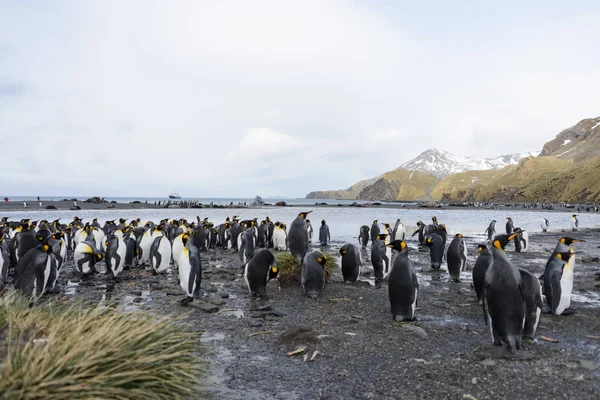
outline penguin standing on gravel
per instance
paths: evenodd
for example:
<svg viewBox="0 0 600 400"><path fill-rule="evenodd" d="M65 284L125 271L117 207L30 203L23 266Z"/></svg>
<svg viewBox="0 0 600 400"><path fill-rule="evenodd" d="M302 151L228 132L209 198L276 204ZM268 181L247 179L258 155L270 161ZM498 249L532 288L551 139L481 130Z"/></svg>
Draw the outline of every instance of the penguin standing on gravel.
<svg viewBox="0 0 600 400"><path fill-rule="evenodd" d="M413 237L418 234L418 238L419 244L424 245L426 245L424 232L425 226L423 222L421 221L417 221L416 226L417 224L417 229L411 236Z"/></svg>
<svg viewBox="0 0 600 400"><path fill-rule="evenodd" d="M465 244L463 238L462 234L457 233L450 244L447 251L447 258L448 270L451 277L452 281L456 282L460 282L460 276L461 272L465 270L466 266L467 253L467 249Z"/></svg>
<svg viewBox="0 0 600 400"><path fill-rule="evenodd" d="M567 315L571 314L575 311L570 309L571 297L573 285L573 270L574 264L571 264L571 260L574 260L574 252L569 251L559 253L551 261L547 267L544 276L544 294L551 312L555 315Z"/></svg>
<svg viewBox="0 0 600 400"><path fill-rule="evenodd" d="M111 235L105 241L106 250L105 255L105 261L107 269L107 274L116 281L119 274L123 271L127 250L126 244L122 237Z"/></svg>
<svg viewBox="0 0 600 400"><path fill-rule="evenodd" d="M548 219L544 218L542 218L541 226L542 232L547 232L547 229L548 231L550 225Z"/></svg>
<svg viewBox="0 0 600 400"><path fill-rule="evenodd" d="M389 247L399 252L396 256L388 280L388 292L391 308L392 317L396 321L413 321L418 298L419 286L416 271L413 262L408 256L408 247L404 241L396 240L387 245Z"/></svg>
<svg viewBox="0 0 600 400"><path fill-rule="evenodd" d="M567 253L573 251L571 246L575 243L580 242L586 242L583 240L575 239L568 237L561 237L558 242L556 246L548 260L545 266L544 273L538 278L543 281L545 274L548 269L548 267L552 261L556 258L559 253ZM569 262L571 267L574 268L575 262L575 257L570 257Z"/></svg>
<svg viewBox="0 0 600 400"><path fill-rule="evenodd" d="M297 259L299 264L301 264L309 248L309 240L306 219L307 216L311 211L299 213L296 219L291 224L287 235L288 247L292 255Z"/></svg>
<svg viewBox="0 0 600 400"><path fill-rule="evenodd" d="M573 214L571 218L571 225L572 231L577 231L579 226L579 222L576 214Z"/></svg>
<svg viewBox="0 0 600 400"><path fill-rule="evenodd" d="M507 257L504 248L517 234L510 235L498 235L494 238L492 250L493 258L493 263L487 270L484 284L483 309L485 318L491 329L492 338L494 345L506 344L509 350L513 352L520 347L526 316L526 306L524 289L520 272Z"/></svg>
<svg viewBox="0 0 600 400"><path fill-rule="evenodd" d="M306 225L308 236L308 242L311 243L312 243L313 232L313 228L309 219L306 219Z"/></svg>
<svg viewBox="0 0 600 400"><path fill-rule="evenodd" d="M314 250L306 255L303 261L301 273L301 285L303 290L308 297L313 299L319 297L325 287L325 279L324 270L327 259L325 255L320 250Z"/></svg>
<svg viewBox="0 0 600 400"><path fill-rule="evenodd" d="M369 231L370 233L370 229L368 226L364 225L362 227L361 225L359 232L359 236L358 238L362 248L366 249L367 246L369 241L370 236Z"/></svg>
<svg viewBox="0 0 600 400"><path fill-rule="evenodd" d="M242 265L246 265L253 257L255 253L255 246L254 235L252 230L247 230L241 234L241 243L239 246L239 255L241 262L242 260Z"/></svg>
<svg viewBox="0 0 600 400"><path fill-rule="evenodd" d="M186 233L182 235L182 240L184 247L179 257L178 264L179 282L181 287L186 295L186 297L179 302L182 304L186 304L192 302L195 296L197 299L200 295L200 289L202 277L202 269L200 252L197 246L195 245L193 236Z"/></svg>
<svg viewBox="0 0 600 400"><path fill-rule="evenodd" d="M495 227L496 221L495 219L493 220L492 220L484 233L485 234L487 234L488 239L488 243L489 241L491 243L494 236L495 236L496 231Z"/></svg>
<svg viewBox="0 0 600 400"><path fill-rule="evenodd" d="M483 288L484 286L485 277L487 270L493 262L493 258L491 253L486 244L479 244L478 249L479 255L474 266L472 275L474 288L476 293L477 298L482 305Z"/></svg>
<svg viewBox="0 0 600 400"><path fill-rule="evenodd" d="M342 274L344 281L356 282L360 274L362 264L360 254L358 247L353 244L349 243L345 243L340 249L339 251L342 258L341 261L341 266Z"/></svg>
<svg viewBox="0 0 600 400"><path fill-rule="evenodd" d="M274 225L273 236L273 250L287 250L287 229L285 223L277 221Z"/></svg>
<svg viewBox="0 0 600 400"><path fill-rule="evenodd" d="M543 303L540 282L533 274L526 270L519 268L519 272L520 272L525 295L526 311L526 318L523 330L523 336L528 339L533 339L537 329L542 311Z"/></svg>
<svg viewBox="0 0 600 400"><path fill-rule="evenodd" d="M507 217L507 220L505 228L506 228L506 233L507 235L511 235L513 232L514 228L513 221L511 217Z"/></svg>
<svg viewBox="0 0 600 400"><path fill-rule="evenodd" d="M378 220L374 220L371 227L370 232L370 236L372 243L374 243L376 239L377 235L381 234L380 233L380 228L378 222Z"/></svg>
<svg viewBox="0 0 600 400"><path fill-rule="evenodd" d="M371 254L371 260L374 272L375 282L378 283L385 279L385 277L389 274L391 267L391 260L387 254L387 248L385 242L386 234L381 234L376 236L374 241L372 245Z"/></svg>
<svg viewBox="0 0 600 400"><path fill-rule="evenodd" d="M29 298L30 303L34 303L46 292L48 283L51 278L53 273L56 274L56 260L52 251L52 247L45 241L26 253L20 260L18 266L18 278L15 285L17 289L21 291L24 295Z"/></svg>
<svg viewBox="0 0 600 400"><path fill-rule="evenodd" d="M168 237L166 237L162 230L165 226L162 223L156 227L153 234L153 239L149 254L150 263L154 274L162 273L168 269L172 255L171 243L169 241Z"/></svg>
<svg viewBox="0 0 600 400"><path fill-rule="evenodd" d="M515 246L515 251L518 252L526 252L528 249L529 240L527 232L519 227L518 227L514 229L514 233L518 233L514 240Z"/></svg>
<svg viewBox="0 0 600 400"><path fill-rule="evenodd" d="M253 297L259 296L262 297L266 296L266 284L272 279L277 278L279 268L274 256L268 249L259 249L245 266L244 273L244 279L250 293Z"/></svg>
<svg viewBox="0 0 600 400"><path fill-rule="evenodd" d="M391 240L392 241L399 240L404 241L406 232L405 231L405 227L401 220L398 218L396 222L392 231Z"/></svg>
<svg viewBox="0 0 600 400"><path fill-rule="evenodd" d="M319 229L319 241L322 247L323 246L327 246L329 241L331 240L331 238L329 228L327 224L326 225L326 220L321 220L321 225Z"/></svg>
<svg viewBox="0 0 600 400"><path fill-rule="evenodd" d="M431 269L435 270L439 270L443 261L444 250L443 239L441 236L434 232L425 238L425 245L429 247L430 263Z"/></svg>
<svg viewBox="0 0 600 400"><path fill-rule="evenodd" d="M75 267L78 272L84 276L86 276L96 271L95 268L95 264L103 259L103 255L101 251L97 249L94 240L79 242L74 251L73 255Z"/></svg>

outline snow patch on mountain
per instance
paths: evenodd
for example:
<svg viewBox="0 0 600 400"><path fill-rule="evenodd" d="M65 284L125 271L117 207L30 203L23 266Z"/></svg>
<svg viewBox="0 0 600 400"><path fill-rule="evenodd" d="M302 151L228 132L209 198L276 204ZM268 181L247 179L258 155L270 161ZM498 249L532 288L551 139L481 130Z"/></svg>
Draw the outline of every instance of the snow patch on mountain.
<svg viewBox="0 0 600 400"><path fill-rule="evenodd" d="M526 157L537 156L540 152L516 153L517 154L504 155L494 158L461 157L444 150L436 149L430 149L425 151L415 158L400 166L399 168L404 169L429 173L441 179L451 174L474 170L498 170L510 165L514 165L518 164L519 160Z"/></svg>

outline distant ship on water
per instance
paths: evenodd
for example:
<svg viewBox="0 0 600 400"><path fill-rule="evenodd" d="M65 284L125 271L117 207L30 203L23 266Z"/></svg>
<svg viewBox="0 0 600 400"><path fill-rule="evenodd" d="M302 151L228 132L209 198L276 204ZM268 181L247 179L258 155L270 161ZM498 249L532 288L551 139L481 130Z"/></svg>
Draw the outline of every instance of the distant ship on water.
<svg viewBox="0 0 600 400"><path fill-rule="evenodd" d="M174 193L169 194L169 198L172 199L181 199L181 196L177 193L174 192Z"/></svg>

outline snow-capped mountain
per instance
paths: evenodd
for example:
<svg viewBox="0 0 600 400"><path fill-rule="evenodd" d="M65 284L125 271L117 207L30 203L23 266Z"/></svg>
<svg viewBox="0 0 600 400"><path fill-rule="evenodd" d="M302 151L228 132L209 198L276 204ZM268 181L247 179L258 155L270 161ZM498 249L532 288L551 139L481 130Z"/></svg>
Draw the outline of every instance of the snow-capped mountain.
<svg viewBox="0 0 600 400"><path fill-rule="evenodd" d="M491 158L461 157L444 150L436 149L430 149L423 152L415 158L400 166L399 168L404 169L429 173L441 179L451 174L473 170L496 170L501 169L509 165L515 165L523 158L533 156L537 156L539 152L518 153Z"/></svg>

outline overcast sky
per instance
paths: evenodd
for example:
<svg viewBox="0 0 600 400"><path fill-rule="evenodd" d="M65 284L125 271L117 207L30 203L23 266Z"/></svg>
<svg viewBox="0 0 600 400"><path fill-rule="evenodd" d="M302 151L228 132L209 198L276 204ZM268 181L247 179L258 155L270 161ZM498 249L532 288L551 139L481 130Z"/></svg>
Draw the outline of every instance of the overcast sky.
<svg viewBox="0 0 600 400"><path fill-rule="evenodd" d="M22 1L0 0L0 83L1 195L41 195L160 196L176 190L183 196L303 196L311 190L343 188L395 168L429 148L438 147L463 156L489 156L539 150L560 131L584 118L600 116L600 3L556 1L504 2L292 1Z"/></svg>

